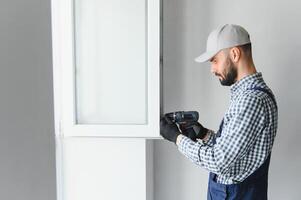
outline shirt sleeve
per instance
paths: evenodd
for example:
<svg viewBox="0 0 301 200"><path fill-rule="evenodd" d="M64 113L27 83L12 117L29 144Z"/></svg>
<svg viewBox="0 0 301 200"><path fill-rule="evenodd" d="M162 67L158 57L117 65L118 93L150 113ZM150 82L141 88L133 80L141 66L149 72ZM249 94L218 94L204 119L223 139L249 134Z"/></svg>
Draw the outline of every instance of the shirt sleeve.
<svg viewBox="0 0 301 200"><path fill-rule="evenodd" d="M204 142L199 140L195 142L189 138L184 136L179 142L178 149L182 154L196 164L216 174L223 174L227 172L235 162L246 154L250 149L255 140L264 128L265 126L265 110L263 101L258 97L251 94L247 94L238 101L236 108L236 112L223 127L220 137L218 137L212 132L208 141ZM213 138L216 138L216 144L213 143Z"/></svg>

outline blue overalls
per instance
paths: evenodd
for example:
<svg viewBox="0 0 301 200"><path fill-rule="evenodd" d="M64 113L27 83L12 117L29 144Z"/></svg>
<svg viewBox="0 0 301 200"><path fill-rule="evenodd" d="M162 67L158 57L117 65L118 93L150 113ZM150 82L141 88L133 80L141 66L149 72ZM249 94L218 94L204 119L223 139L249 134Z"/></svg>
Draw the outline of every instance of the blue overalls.
<svg viewBox="0 0 301 200"><path fill-rule="evenodd" d="M228 185L217 183L216 180L217 175L213 173L209 173L209 180L208 187L207 200L267 200L268 176L268 172L270 160L270 154L265 162L253 173L242 182L237 184L232 184ZM267 90L263 88L258 87L254 87L250 90L259 90L266 93L271 97L277 107L277 105L273 95ZM223 120L222 120L221 124L217 133L218 138L222 132ZM216 143L215 139L213 142Z"/></svg>

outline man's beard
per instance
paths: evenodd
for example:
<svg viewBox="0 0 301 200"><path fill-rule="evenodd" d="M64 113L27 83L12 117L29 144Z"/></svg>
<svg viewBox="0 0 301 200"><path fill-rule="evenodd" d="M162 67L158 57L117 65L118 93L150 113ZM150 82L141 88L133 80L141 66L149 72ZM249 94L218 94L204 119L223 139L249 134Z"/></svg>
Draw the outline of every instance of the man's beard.
<svg viewBox="0 0 301 200"><path fill-rule="evenodd" d="M234 63L230 60L232 59L229 59L230 65L229 63L229 68L228 68L229 70L227 74L225 75L225 79L220 80L221 85L228 86L230 86L236 82L237 74L237 70L234 65Z"/></svg>

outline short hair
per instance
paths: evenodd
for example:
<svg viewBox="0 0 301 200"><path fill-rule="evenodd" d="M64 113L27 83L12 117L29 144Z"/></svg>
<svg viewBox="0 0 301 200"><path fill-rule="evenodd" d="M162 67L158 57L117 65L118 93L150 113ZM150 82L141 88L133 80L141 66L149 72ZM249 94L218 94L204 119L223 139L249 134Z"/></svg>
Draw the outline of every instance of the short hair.
<svg viewBox="0 0 301 200"><path fill-rule="evenodd" d="M251 43L247 43L247 44L236 46L235 47L239 48L247 57L248 58L252 58L252 47ZM222 50L226 55L228 55L231 48L234 48L232 47L228 47L230 48L226 48Z"/></svg>
<svg viewBox="0 0 301 200"><path fill-rule="evenodd" d="M252 47L251 43L247 43L249 44L246 44L238 46L247 56L252 56Z"/></svg>

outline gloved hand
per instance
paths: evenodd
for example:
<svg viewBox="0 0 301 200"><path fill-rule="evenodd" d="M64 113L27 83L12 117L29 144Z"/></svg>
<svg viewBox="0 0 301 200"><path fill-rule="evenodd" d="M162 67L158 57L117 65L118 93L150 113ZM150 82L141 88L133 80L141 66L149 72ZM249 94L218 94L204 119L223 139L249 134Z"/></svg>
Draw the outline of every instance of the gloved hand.
<svg viewBox="0 0 301 200"><path fill-rule="evenodd" d="M197 137L199 139L203 139L206 135L208 131L208 129L204 127L198 122L185 122L187 123L180 124L180 128L182 132L182 134L188 137L194 141L196 141Z"/></svg>
<svg viewBox="0 0 301 200"><path fill-rule="evenodd" d="M168 117L162 117L160 121L160 133L163 137L163 138L175 143L176 143L176 140L179 134L181 134L176 124L171 121Z"/></svg>

